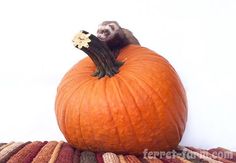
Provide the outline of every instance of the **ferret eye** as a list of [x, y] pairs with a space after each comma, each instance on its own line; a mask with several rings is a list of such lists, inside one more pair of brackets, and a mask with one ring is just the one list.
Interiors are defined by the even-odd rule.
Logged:
[[107, 36], [110, 35], [110, 31], [108, 30], [104, 30], [104, 34]]
[[107, 30], [104, 32], [110, 34], [110, 32], [111, 31]]

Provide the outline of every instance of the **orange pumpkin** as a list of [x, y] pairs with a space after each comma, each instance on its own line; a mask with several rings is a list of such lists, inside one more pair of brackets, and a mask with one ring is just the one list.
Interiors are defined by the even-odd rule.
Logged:
[[[62, 80], [58, 88], [55, 107], [56, 115], [59, 127], [68, 142], [78, 148], [83, 150], [104, 151], [120, 152], [141, 154], [146, 149], [153, 151], [171, 150], [177, 146], [181, 139], [184, 131], [187, 118], [187, 104], [185, 90], [176, 72], [166, 59], [154, 52], [146, 48], [135, 45], [129, 45], [121, 50], [117, 59], [116, 63], [124, 62], [124, 64], [116, 64], [110, 65], [117, 70], [114, 74], [98, 78], [90, 75], [100, 66], [94, 62], [94, 55], [91, 60], [89, 57], [85, 58], [72, 67]], [[93, 43], [95, 35], [87, 35], [88, 39], [87, 44], [83, 42], [80, 48], [88, 54], [95, 52]], [[106, 53], [106, 46], [103, 51], [99, 49], [101, 53]], [[79, 39], [85, 40], [85, 38], [80, 35]], [[106, 69], [103, 62], [103, 68], [99, 69]], [[88, 47], [92, 49], [86, 51]], [[98, 46], [102, 47], [102, 44]]]

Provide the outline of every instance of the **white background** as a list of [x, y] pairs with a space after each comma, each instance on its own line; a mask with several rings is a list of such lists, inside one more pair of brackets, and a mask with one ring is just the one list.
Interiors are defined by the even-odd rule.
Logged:
[[105, 0], [63, 0], [0, 0], [0, 141], [5, 142], [13, 140], [21, 141], [34, 140], [59, 140], [64, 139], [57, 126], [54, 111], [54, 104], [57, 86], [67, 70], [86, 55], [73, 47], [71, 40], [78, 31], [82, 29], [95, 33], [98, 24], [105, 20], [117, 20], [122, 26], [131, 30], [140, 41], [142, 45], [154, 50], [168, 59], [178, 72], [187, 91], [189, 110], [188, 124], [181, 144], [204, 148], [210, 148], [220, 146], [236, 150], [236, 75], [236, 0], [230, 0], [139, 0], [121, 0], [117, 1]]

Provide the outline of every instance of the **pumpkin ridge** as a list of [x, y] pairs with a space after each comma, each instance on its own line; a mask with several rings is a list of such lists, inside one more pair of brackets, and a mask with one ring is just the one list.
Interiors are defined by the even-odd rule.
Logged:
[[[91, 79], [89, 79], [85, 81], [81, 84], [77, 86], [74, 90], [70, 92], [70, 95], [67, 100], [66, 105], [64, 108], [65, 112], [64, 111], [63, 115], [66, 115], [66, 110], [68, 110], [68, 100], [70, 100], [73, 95], [77, 92], [78, 92], [78, 90], [82, 87], [86, 86], [86, 84], [87, 84], [91, 81], [93, 80]], [[80, 134], [82, 138], [84, 145], [87, 146], [87, 144], [86, 144], [81, 131], [81, 128], [79, 127], [80, 129], [80, 133], [82, 134]], [[80, 122], [80, 108], [81, 104], [80, 102], [79, 109], [79, 120]], [[68, 131], [67, 133], [66, 129], [64, 129], [65, 135], [68, 135]], [[64, 127], [66, 123], [66, 118], [64, 118]], [[82, 99], [85, 97], [83, 96], [82, 96]], [[79, 124], [80, 127], [81, 125], [81, 124], [79, 121], [80, 126]], [[83, 89], [85, 90], [87, 89]], [[85, 92], [87, 91], [83, 91]], [[82, 100], [80, 100], [82, 101], [84, 100]]]
[[[145, 93], [146, 91], [145, 87], [144, 89], [142, 85], [143, 84], [140, 84], [138, 80], [136, 82], [136, 83]], [[151, 103], [155, 106], [156, 105], [152, 97], [153, 96], [148, 95], [148, 93], [145, 94], [151, 99]], [[129, 73], [130, 77], [134, 77], [132, 78], [136, 80], [137, 79], [139, 79], [132, 76], [135, 76], [131, 74], [131, 76]], [[157, 126], [159, 127], [162, 125]], [[145, 84], [146, 84], [146, 83], [145, 82]], [[153, 90], [152, 89], [152, 91], [153, 91]], [[155, 109], [156, 111], [156, 108]], [[159, 119], [160, 119], [160, 118], [159, 117]]]
[[[151, 88], [159, 97], [163, 104], [166, 104], [166, 105], [168, 106], [169, 109], [166, 109], [169, 112], [169, 114], [167, 114], [168, 116], [170, 117], [170, 119], [174, 121], [174, 123], [171, 124], [175, 124], [176, 128], [178, 129], [176, 130], [178, 134], [179, 140], [180, 140], [181, 137], [180, 132], [181, 131], [180, 126], [176, 124], [178, 124], [176, 118], [179, 118], [182, 119], [182, 116], [181, 115], [179, 115], [179, 112], [177, 112], [178, 116], [177, 115], [173, 115], [173, 111], [169, 110], [170, 108], [169, 105], [167, 105], [164, 101], [163, 98], [161, 97], [160, 92], [157, 91], [152, 88], [147, 82], [144, 81], [144, 83], [146, 83], [150, 89]], [[143, 81], [144, 80], [139, 78], [141, 80]], [[171, 117], [168, 115], [171, 114]], [[174, 117], [174, 118], [171, 118], [171, 117]], [[137, 77], [138, 78], [138, 77]], [[173, 95], [172, 95], [173, 96]], [[182, 122], [182, 121], [181, 122]]]
[[[72, 89], [71, 91], [71, 87], [68, 92], [67, 90], [67, 94], [63, 94], [61, 95], [60, 93], [61, 89], [58, 90], [58, 94], [57, 98], [58, 100], [56, 101], [58, 108], [63, 108], [61, 109], [57, 109], [56, 107], [56, 114], [61, 115], [59, 116], [63, 115], [62, 122], [63, 126], [60, 126], [64, 129], [62, 129], [64, 133], [65, 131], [65, 111], [67, 107], [68, 103], [68, 101], [71, 97], [73, 94]], [[86, 82], [82, 83], [82, 85], [76, 86], [74, 91], [76, 90], [83, 85]], [[62, 98], [67, 97], [66, 100], [61, 100], [61, 98], [64, 99]], [[65, 107], [61, 107], [65, 104], [66, 104]], [[69, 94], [69, 97], [65, 96], [68, 94]], [[57, 101], [61, 102], [62, 103], [57, 103]]]
[[[160, 93], [152, 88], [148, 83], [141, 78], [138, 77], [138, 74], [136, 74], [135, 78], [144, 82], [151, 90], [157, 94], [163, 104], [165, 104], [165, 103], [161, 96], [160, 97]], [[180, 131], [178, 130], [180, 130], [178, 126], [179, 125], [174, 125], [177, 126], [178, 131], [177, 129], [179, 140], [180, 138]], [[176, 118], [170, 118], [170, 119], [174, 120], [175, 123], [173, 123], [173, 122], [172, 120], [172, 124], [178, 124], [177, 123], [175, 119]], [[167, 144], [169, 144], [167, 138], [166, 140], [166, 136], [164, 133], [164, 138], [167, 142]], [[172, 111], [171, 114], [169, 109], [165, 109], [172, 115]], [[160, 115], [158, 114], [157, 114], [159, 118], [160, 120]], [[158, 113], [157, 109], [155, 109], [157, 113]], [[130, 71], [132, 75], [132, 73], [134, 72]], [[155, 102], [154, 105], [156, 106]], [[162, 123], [161, 120], [160, 123]], [[153, 100], [152, 97], [151, 99]], [[132, 76], [134, 76], [133, 74]], [[170, 108], [169, 106], [168, 108]], [[166, 115], [168, 115], [167, 113]], [[161, 124], [160, 126], [162, 126]]]
[[[184, 102], [183, 101], [183, 100], [179, 94], [179, 93], [176, 88], [177, 87], [172, 88], [176, 91], [177, 96], [181, 99], [181, 104], [185, 107], [183, 107], [186, 111], [186, 106]], [[176, 117], [179, 117], [182, 124], [185, 124], [186, 120], [181, 116], [179, 112], [177, 112], [178, 116]]]
[[[165, 65], [169, 66], [170, 69], [167, 69], [165, 70], [171, 73], [171, 78], [175, 80], [179, 85], [180, 86], [179, 90], [174, 87], [174, 89], [176, 89], [178, 95], [182, 101], [183, 104], [185, 108], [187, 108], [186, 101], [187, 100], [183, 99], [185, 97], [184, 93], [185, 95], [185, 90], [181, 82], [179, 81], [181, 81], [179, 76], [173, 66], [169, 64], [168, 60], [167, 63], [160, 62], [160, 63], [163, 67], [164, 65], [167, 66]], [[183, 90], [184, 94], [183, 92], [181, 96], [180, 93], [180, 91], [181, 93]], [[175, 75], [172, 74], [174, 73]]]
[[139, 107], [138, 106], [136, 101], [132, 93], [131, 92], [129, 87], [127, 83], [123, 77], [122, 79], [122, 76], [118, 74], [117, 73], [117, 77], [121, 78], [119, 79], [122, 80], [125, 85], [127, 89], [126, 90], [128, 91], [131, 96], [136, 107], [136, 111], [137, 109], [142, 120], [146, 122], [142, 115], [142, 113]]
[[[176, 77], [177, 75], [176, 79], [178, 83], [180, 86], [180, 87], [178, 90], [175, 86], [174, 88], [176, 91], [182, 102], [184, 106], [185, 110], [187, 110], [188, 106], [186, 94], [186, 92], [181, 82], [180, 83], [180, 78], [177, 74]], [[183, 92], [185, 93], [180, 93]]]
[[[58, 94], [56, 104], [57, 108], [56, 107], [56, 112], [57, 118], [59, 114], [61, 120], [59, 121], [58, 120], [58, 124], [59, 122], [62, 124], [60, 125], [59, 126], [60, 130], [64, 132], [63, 133], [65, 132], [65, 127], [66, 129], [65, 124], [65, 113], [66, 107], [62, 107], [65, 103], [66, 104], [65, 106], [67, 105], [67, 102], [70, 97], [70, 95], [66, 100], [62, 100], [65, 96], [66, 98], [66, 94], [60, 94], [60, 91], [58, 91]], [[59, 108], [60, 108], [62, 109], [57, 109]]]
[[[90, 86], [88, 84], [86, 88], [85, 89], [84, 87], [84, 91], [79, 107], [79, 118], [78, 116], [79, 120], [79, 128], [81, 135], [83, 141], [85, 146], [86, 146], [87, 149], [90, 149], [89, 145], [87, 144], [82, 133], [83, 133], [81, 127], [82, 126], [81, 123], [81, 111], [82, 101], [85, 101], [82, 99], [85, 99], [85, 94], [84, 93], [88, 90], [86, 89]], [[78, 136], [77, 138], [77, 143], [78, 141]], [[87, 85], [83, 86], [85, 87]], [[93, 80], [88, 80], [91, 81]], [[87, 84], [89, 83], [88, 81]]]
[[[176, 75], [178, 77], [174, 77], [176, 76], [172, 74], [174, 73], [174, 74], [177, 72], [173, 70], [166, 69], [165, 71], [169, 72], [170, 74], [168, 77], [175, 81], [177, 81], [180, 86], [179, 90], [178, 88], [177, 90], [176, 85], [174, 86], [170, 86], [175, 90], [176, 90], [178, 97], [180, 98], [183, 105], [185, 109], [187, 109], [187, 105], [185, 103], [186, 100], [182, 99], [185, 97], [183, 97], [184, 95], [181, 96], [180, 94], [181, 90], [184, 91], [185, 91], [181, 83], [179, 82], [180, 80], [177, 74]], [[184, 124], [186, 120], [184, 120], [182, 116], [178, 116], [183, 120], [181, 120], [183, 124]], [[158, 63], [158, 64], [160, 63], [162, 67], [164, 64], [165, 63], [160, 62]], [[132, 68], [136, 68], [135, 64], [134, 66], [133, 64]], [[133, 72], [133, 73], [137, 74], [138, 73]], [[153, 69], [156, 69], [154, 68], [150, 67]], [[178, 114], [180, 114], [179, 111]], [[131, 71], [133, 70], [128, 70]]]
[[[156, 113], [158, 113], [157, 108], [156, 110], [156, 105], [152, 97], [153, 96], [151, 96], [147, 94], [150, 98], [152, 100], [150, 100], [155, 107], [154, 107], [156, 111]], [[162, 133], [162, 137], [164, 141], [165, 139], [168, 145], [168, 141], [166, 139], [166, 135], [165, 134], [163, 135]], [[159, 114], [157, 114], [158, 116], [159, 118], [158, 117], [160, 124], [161, 122], [160, 118], [161, 119]], [[142, 87], [140, 83], [139, 86], [144, 90], [146, 89]], [[130, 72], [129, 75], [133, 76], [135, 75], [132, 75], [132, 70], [131, 72], [130, 70], [131, 74]], [[148, 84], [142, 80], [146, 85], [148, 85], [149, 88], [150, 86]], [[134, 77], [136, 79], [140, 79], [138, 77]], [[151, 90], [154, 92], [157, 92], [152, 89]], [[159, 125], [159, 127], [161, 126], [163, 125]], [[163, 104], [163, 101], [162, 102]]]
[[[171, 69], [167, 69], [165, 70], [171, 73], [171, 78], [172, 78], [177, 81], [177, 82], [180, 86], [181, 87], [178, 91], [177, 89], [178, 94], [182, 101], [184, 106], [186, 107], [184, 108], [187, 108], [186, 101], [186, 100], [182, 98], [184, 98], [185, 90], [183, 87], [182, 83], [179, 81], [181, 81], [179, 76], [174, 68], [169, 62], [169, 61], [161, 57], [160, 59], [164, 62], [160, 62], [159, 60], [158, 64], [164, 67], [165, 66], [167, 66]], [[182, 92], [184, 92], [182, 96], [180, 96], [180, 92], [184, 91]], [[172, 74], [174, 73], [175, 75]], [[175, 88], [176, 90], [176, 87]]]
[[[185, 107], [183, 107], [186, 111], [187, 105], [186, 107], [185, 100], [184, 101], [183, 96], [180, 95], [180, 93], [182, 86], [181, 82], [180, 85], [181, 88], [178, 89], [176, 87], [176, 83], [173, 87], [171, 84], [167, 84], [170, 85], [171, 89], [172, 87], [173, 89], [176, 93], [178, 97], [179, 99], [180, 97], [181, 104]], [[182, 116], [181, 117], [180, 112], [177, 112], [178, 116], [176, 117], [179, 117], [182, 123], [185, 124], [186, 119], [185, 121]], [[169, 72], [172, 74], [168, 76], [170, 77], [170, 78], [175, 81], [179, 81], [179, 79], [174, 77], [173, 72]], [[167, 69], [166, 71], [168, 71]]]
[[[124, 149], [126, 150], [125, 146], [124, 145], [123, 142], [121, 142], [120, 134], [119, 134], [119, 131], [118, 128], [117, 128], [117, 133], [118, 133], [117, 137], [118, 136], [119, 142], [120, 142], [123, 148]], [[119, 97], [118, 90], [117, 87], [115, 83], [116, 81], [114, 81], [112, 83], [115, 89], [116, 89], [116, 94], [118, 94]], [[113, 117], [112, 117], [113, 118]], [[117, 126], [116, 126], [117, 127]]]
[[117, 137], [119, 144], [121, 144], [124, 149], [123, 143], [121, 143], [121, 140], [118, 129], [113, 116], [112, 112], [110, 108], [109, 102], [108, 101], [110, 100], [107, 100], [107, 95], [106, 90], [107, 92], [106, 79], [108, 78], [105, 78], [105, 84], [104, 82], [105, 87], [104, 85], [104, 91], [106, 100], [104, 101], [107, 101], [108, 109], [107, 109], [111, 117], [113, 123], [115, 127], [117, 135]]
[[[182, 107], [186, 109], [186, 106], [182, 98], [180, 97], [183, 97], [179, 95], [179, 91], [177, 89], [175, 84], [173, 87], [171, 84], [167, 84], [172, 86], [169, 86], [174, 89], [173, 90], [177, 93], [178, 98], [180, 98], [181, 104], [182, 105], [185, 107]], [[185, 120], [183, 118], [180, 114], [180, 112], [177, 112], [178, 116], [177, 115], [173, 117], [178, 117], [183, 124], [185, 124]], [[169, 110], [168, 110], [171, 115], [173, 116], [173, 115], [172, 111], [171, 114]], [[180, 131], [181, 131], [180, 127], [179, 129], [178, 127], [179, 131]], [[174, 124], [177, 124], [177, 121], [175, 120], [176, 123]], [[172, 74], [169, 76], [174, 76]], [[174, 78], [173, 80], [178, 80]], [[160, 99], [162, 100], [161, 96]], [[172, 95], [173, 97], [175, 96], [173, 95]], [[181, 132], [177, 132], [179, 133]]]
[[[131, 120], [129, 114], [127, 110], [127, 108], [120, 93], [120, 89], [118, 89], [119, 87], [118, 88], [116, 83], [115, 86], [116, 90], [117, 88], [117, 93], [120, 98], [121, 101], [124, 107], [123, 109], [124, 109], [127, 115], [127, 117], [130, 123], [132, 132], [134, 137], [136, 141], [136, 142], [140, 142], [137, 140], [137, 136], [134, 130], [134, 128]], [[116, 82], [118, 79], [121, 79], [117, 77], [117, 78]]]
[[[120, 76], [122, 79], [124, 84], [126, 85], [127, 89], [126, 89], [130, 94], [137, 109], [140, 114], [141, 119], [144, 121], [147, 126], [148, 126], [148, 122], [145, 120], [144, 119], [142, 115], [142, 110], [141, 112], [140, 108], [137, 103], [137, 99], [136, 101], [134, 94], [133, 96], [133, 91], [130, 90], [132, 90], [132, 86], [131, 88], [128, 83], [125, 79], [125, 77], [122, 78], [121, 75], [118, 74], [117, 76]], [[145, 90], [137, 80], [136, 82], [136, 83], [143, 91], [144, 93], [145, 91]], [[146, 92], [146, 94], [150, 99], [150, 97]], [[136, 80], [137, 79], [133, 78], [134, 79]], [[154, 103], [153, 100], [152, 103]]]
[[[90, 84], [89, 87], [91, 89], [86, 89], [87, 94], [84, 94], [85, 98], [87, 95], [87, 98], [84, 99], [87, 99], [87, 102], [90, 107], [91, 101], [93, 99], [88, 98], [88, 96], [90, 96], [91, 93], [94, 92], [95, 88], [96, 82], [93, 82], [91, 86]], [[95, 143], [96, 141], [95, 142], [94, 132], [95, 134], [93, 126], [91, 122], [91, 118], [87, 121], [89, 122], [92, 134], [91, 138], [91, 142]], [[91, 113], [91, 109], [90, 108], [86, 108], [90, 111], [88, 111], [89, 113], [90, 115]], [[91, 147], [90, 147], [87, 145], [90, 150], [92, 150]]]
[[[75, 80], [74, 79], [68, 80], [68, 84], [67, 81], [63, 80], [62, 81], [60, 84], [60, 85], [57, 90], [57, 97], [56, 104], [59, 100], [60, 102], [62, 97], [60, 96], [62, 96], [61, 93], [62, 90], [64, 91], [66, 90], [63, 90], [64, 88], [65, 86], [65, 88], [69, 86], [67, 85], [71, 85], [70, 81], [71, 82]], [[81, 82], [82, 86], [84, 83], [85, 82], [87, 81], [85, 81]], [[70, 92], [71, 88], [71, 86], [69, 89], [67, 88]], [[77, 89], [79, 86], [74, 87]], [[77, 79], [78, 81], [78, 76]], [[90, 80], [92, 79], [87, 79]], [[58, 105], [60, 104], [59, 102]], [[68, 94], [68, 91], [67, 92]]]

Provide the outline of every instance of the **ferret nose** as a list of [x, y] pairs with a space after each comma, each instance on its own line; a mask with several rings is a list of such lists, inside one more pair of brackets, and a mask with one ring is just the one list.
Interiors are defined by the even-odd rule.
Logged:
[[105, 34], [99, 34], [96, 36], [100, 39], [105, 39], [106, 38]]

